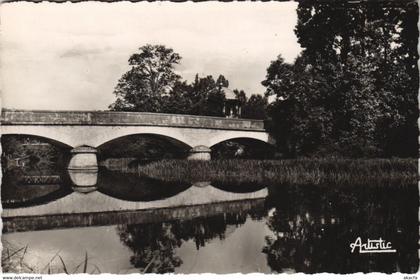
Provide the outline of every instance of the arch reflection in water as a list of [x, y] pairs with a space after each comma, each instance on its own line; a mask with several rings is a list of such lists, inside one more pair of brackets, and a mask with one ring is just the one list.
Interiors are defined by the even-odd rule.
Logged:
[[[92, 226], [94, 232], [83, 237], [94, 241], [112, 231], [105, 227], [95, 227], [95, 225], [119, 224], [116, 236], [122, 243], [119, 251], [130, 255], [123, 258], [127, 261], [120, 264], [119, 269], [127, 269], [129, 258], [136, 271], [130, 272], [179, 272], [190, 273], [193, 266], [195, 273], [210, 272], [244, 272], [244, 268], [248, 267], [247, 272], [282, 272], [289, 271], [310, 273], [329, 272], [341, 273], [364, 272], [394, 272], [415, 273], [418, 268], [418, 186], [395, 188], [329, 188], [307, 186], [273, 186], [274, 190], [267, 199], [251, 200], [252, 194], [236, 194], [223, 191], [210, 186], [200, 187], [194, 186], [175, 196], [161, 201], [143, 202], [129, 202], [116, 199], [97, 192], [85, 195], [76, 193], [44, 206], [45, 213], [60, 212], [64, 215], [28, 217], [28, 214], [43, 213], [40, 206], [25, 208], [22, 219], [31, 220], [30, 225], [37, 230], [42, 224], [46, 228]], [[359, 235], [363, 240], [380, 237], [392, 243], [393, 248], [397, 248], [397, 254], [351, 254], [349, 245]], [[28, 230], [25, 223], [18, 224], [7, 218], [15, 209], [6, 209], [5, 231]], [[86, 247], [79, 247], [77, 254], [85, 250], [95, 252], [98, 248], [90, 244]], [[100, 265], [109, 266], [109, 256], [101, 252], [104, 258]], [[213, 202], [229, 196], [236, 200], [220, 203]], [[116, 249], [104, 241], [104, 247], [111, 251]], [[5, 234], [5, 240], [13, 240], [13, 234]], [[64, 235], [63, 244], [73, 246]], [[81, 214], [68, 215], [70, 208]], [[260, 266], [249, 265], [259, 259]], [[122, 209], [133, 209], [133, 211], [117, 211]], [[69, 228], [68, 237], [74, 232]], [[178, 206], [189, 202], [190, 206]], [[51, 254], [55, 253], [59, 248], [55, 247]], [[246, 263], [242, 259], [243, 255], [247, 257]], [[46, 247], [41, 246], [38, 253]], [[106, 213], [100, 211], [115, 210]]]
[[262, 189], [264, 189], [264, 187], [259, 184], [252, 182], [236, 182], [232, 181], [224, 182], [216, 181], [211, 183], [213, 186], [224, 191], [235, 193], [249, 193], [258, 191]]
[[201, 188], [207, 187], [211, 185], [211, 182], [207, 181], [202, 181], [198, 182], [193, 183], [193, 185], [191, 186]]
[[64, 197], [72, 193], [71, 184], [69, 178], [65, 173], [58, 175], [54, 174], [34, 175], [22, 175], [19, 171], [13, 170], [3, 174], [1, 190], [1, 200], [4, 208], [12, 208], [27, 207], [45, 204]]
[[65, 196], [71, 193], [70, 182], [67, 174], [63, 171], [69, 159], [69, 153], [70, 147], [46, 138], [29, 135], [23, 135], [11, 134], [1, 136], [2, 152], [1, 159], [2, 177], [1, 198], [4, 208], [8, 208], [27, 207], [47, 203]]
[[[204, 187], [197, 187], [193, 186], [174, 196], [165, 199], [150, 201], [129, 201], [116, 198], [109, 196], [98, 191], [87, 194], [82, 194], [75, 192], [68, 196], [48, 204], [26, 208], [10, 209], [6, 209], [2, 214], [4, 221], [11, 225], [12, 228], [25, 228], [26, 223], [33, 224], [34, 217], [46, 216], [41, 219], [44, 228], [48, 228], [50, 216], [53, 225], [62, 227], [68, 225], [74, 225], [71, 215], [77, 215], [76, 223], [80, 222], [85, 225], [84, 216], [90, 214], [97, 213], [100, 220], [106, 219], [106, 214], [112, 212], [128, 212], [137, 211], [146, 218], [150, 217], [150, 214], [156, 213], [159, 215], [161, 209], [166, 210], [164, 215], [170, 219], [182, 219], [189, 215], [198, 216], [202, 215], [208, 205], [211, 209], [215, 205], [216, 210], [221, 208], [216, 203], [223, 203], [236, 205], [236, 202], [246, 201], [253, 201], [256, 199], [263, 199], [268, 195], [268, 190], [264, 189], [253, 193], [239, 194], [227, 192], [218, 189], [211, 186]], [[187, 213], [182, 210], [187, 206], [198, 206], [188, 209]], [[57, 219], [58, 215], [67, 216], [63, 219]]]
[[97, 186], [99, 191], [107, 195], [120, 199], [128, 201], [153, 201], [168, 198], [188, 189], [192, 185], [186, 182], [169, 182], [138, 175], [138, 174], [110, 171], [105, 168], [101, 168], [99, 173]]
[[72, 187], [73, 191], [80, 193], [86, 194], [96, 191], [97, 189], [96, 185], [94, 186], [77, 186], [73, 185]]
[[[54, 254], [59, 250], [69, 268], [73, 269], [84, 257], [84, 252], [87, 251], [89, 256], [89, 264], [94, 264], [98, 266], [102, 273], [137, 273], [144, 270], [140, 265], [138, 269], [130, 262], [130, 258], [135, 256], [132, 250], [139, 251], [140, 261], [149, 258], [141, 252], [150, 252], [155, 259], [146, 272], [163, 271], [172, 271], [172, 266], [178, 273], [192, 273], [213, 272], [217, 273], [254, 272], [260, 267], [264, 267], [265, 256], [260, 253], [264, 240], [262, 235], [268, 231], [256, 229], [264, 222], [251, 221], [250, 216], [265, 216], [259, 212], [264, 211], [264, 199], [202, 205], [189, 207], [158, 209], [149, 210], [149, 218], [145, 219], [145, 214], [138, 211], [129, 213], [114, 212], [105, 214], [89, 215], [84, 219], [89, 227], [81, 228], [79, 223], [73, 223], [74, 228], [56, 230], [61, 221], [70, 220], [68, 216], [55, 216], [50, 218], [56, 222], [52, 230], [38, 232], [34, 231], [8, 233], [3, 235], [3, 244], [28, 244], [29, 248], [24, 260], [30, 264], [37, 264], [44, 260], [43, 264], [35, 267], [44, 267]], [[210, 255], [218, 258], [212, 265], [212, 270], [205, 264], [212, 260], [206, 258]], [[39, 228], [41, 217], [37, 216], [33, 220], [32, 225]], [[140, 244], [133, 244], [134, 250], [123, 241], [132, 242], [141, 238]], [[98, 226], [98, 218], [102, 219], [105, 225], [116, 225], [114, 226]], [[242, 248], [246, 248], [247, 252], [246, 256], [241, 257]], [[131, 232], [145, 234], [141, 237], [138, 235], [132, 237]], [[183, 263], [178, 267], [175, 259], [180, 259]], [[172, 213], [180, 211], [177, 216], [171, 219]], [[61, 268], [60, 260], [56, 260], [56, 264]], [[236, 260], [234, 264], [228, 262], [232, 259]], [[250, 238], [243, 238], [244, 234]], [[153, 248], [162, 248], [160, 251]], [[145, 248], [139, 248], [141, 244]]]

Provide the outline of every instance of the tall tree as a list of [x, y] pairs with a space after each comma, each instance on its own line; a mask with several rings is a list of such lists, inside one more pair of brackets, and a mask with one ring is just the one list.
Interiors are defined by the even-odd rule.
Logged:
[[170, 91], [168, 95], [164, 96], [163, 100], [163, 104], [160, 112], [166, 113], [181, 114], [192, 114], [191, 109], [193, 104], [192, 95], [193, 97], [192, 86], [185, 81], [181, 82], [182, 81], [177, 81], [174, 86], [172, 90]]
[[[282, 117], [273, 128], [281, 138], [289, 144], [291, 154], [305, 154], [318, 153], [326, 146], [344, 155], [359, 156], [417, 156], [417, 103], [418, 77], [416, 45], [418, 32], [415, 24], [418, 18], [417, 4], [413, 2], [394, 4], [383, 2], [352, 4], [348, 2], [331, 3], [312, 1], [301, 1], [298, 7], [298, 22], [295, 31], [303, 50], [294, 65], [285, 64], [281, 57], [272, 63], [267, 71], [267, 77], [263, 83], [267, 88], [267, 95], [275, 94], [279, 97], [277, 103], [271, 106], [270, 111], [273, 119]], [[278, 130], [281, 126], [283, 133]]]
[[[191, 99], [192, 101], [191, 114], [198, 115], [223, 116], [223, 110], [225, 95], [221, 86], [228, 85], [228, 81], [221, 75], [219, 77], [216, 82], [211, 75], [201, 78], [197, 74], [194, 81], [191, 86], [192, 88]], [[220, 84], [216, 84], [218, 80]]]
[[158, 112], [161, 110], [164, 96], [168, 95], [180, 78], [174, 71], [174, 66], [179, 63], [181, 57], [170, 48], [160, 45], [146, 45], [139, 48], [139, 52], [132, 54], [128, 61], [132, 68], [121, 77], [114, 91], [117, 99], [114, 103], [110, 105], [110, 110], [125, 111], [137, 111]]
[[245, 105], [247, 101], [247, 97], [245, 91], [243, 90], [234, 89], [233, 91], [237, 100], [239, 101], [241, 106], [244, 106]]
[[216, 84], [220, 87], [229, 87], [229, 82], [223, 75], [219, 75], [219, 76], [216, 81]]
[[266, 108], [268, 104], [267, 103], [267, 98], [257, 94], [253, 94], [242, 107], [241, 117], [243, 118], [256, 119], [262, 119], [262, 120], [266, 119]]
[[320, 67], [310, 65], [304, 57], [300, 57], [296, 60], [294, 65], [286, 64], [280, 56], [277, 60], [272, 62], [267, 71], [266, 80], [263, 81], [263, 85], [267, 87], [267, 95], [275, 94], [277, 97], [277, 101], [271, 104], [268, 109], [270, 115], [273, 121], [273, 124], [270, 129], [277, 140], [278, 145], [281, 151], [287, 156], [308, 155], [312, 154], [326, 146], [330, 146], [329, 141], [332, 135], [333, 113], [330, 109], [333, 108], [334, 100], [338, 79], [336, 75], [339, 71], [334, 64], [322, 64], [322, 71], [329, 69], [330, 75], [322, 75]]

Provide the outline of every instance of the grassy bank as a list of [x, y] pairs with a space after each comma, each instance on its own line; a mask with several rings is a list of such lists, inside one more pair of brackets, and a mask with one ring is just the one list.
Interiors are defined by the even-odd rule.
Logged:
[[356, 185], [371, 186], [405, 186], [417, 183], [418, 175], [417, 159], [292, 159], [290, 160], [225, 160], [203, 161], [171, 160], [166, 160], [155, 162], [139, 167], [139, 172], [153, 178], [169, 181], [187, 181], [191, 182], [204, 181], [235, 182], [240, 183], [252, 182], [266, 184], [309, 185], [325, 185], [348, 186]]

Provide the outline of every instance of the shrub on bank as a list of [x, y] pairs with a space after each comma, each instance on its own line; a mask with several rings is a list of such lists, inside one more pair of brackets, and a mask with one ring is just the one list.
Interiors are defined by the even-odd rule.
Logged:
[[311, 185], [325, 185], [350, 186], [354, 185], [373, 186], [404, 186], [416, 184], [418, 179], [417, 159], [302, 159], [280, 160], [239, 160], [231, 159], [229, 160], [197, 161], [177, 160], [165, 160], [154, 162], [138, 168], [139, 173], [154, 178], [170, 181], [186, 181], [195, 182], [199, 181], [240, 182], [252, 182], [266, 184]]

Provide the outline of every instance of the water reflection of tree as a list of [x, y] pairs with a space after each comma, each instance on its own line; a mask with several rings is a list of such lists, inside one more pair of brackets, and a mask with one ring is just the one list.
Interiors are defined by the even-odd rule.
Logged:
[[[331, 272], [340, 273], [380, 271], [390, 273], [395, 271], [410, 272], [416, 272], [418, 267], [416, 230], [418, 226], [417, 218], [418, 200], [417, 188], [392, 190], [353, 189], [344, 191], [339, 189], [327, 189], [311, 187], [303, 188], [295, 188], [284, 188], [273, 201], [275, 209], [268, 221], [268, 226], [274, 232], [274, 237], [266, 237], [266, 246], [262, 249], [267, 256], [268, 265], [275, 271], [279, 272], [290, 269], [300, 272], [310, 273], [321, 272]], [[397, 248], [397, 254], [351, 254], [349, 244], [359, 236], [364, 240], [368, 238], [373, 239], [381, 237], [392, 242], [394, 248]]]
[[[122, 225], [118, 226], [118, 232], [121, 241], [133, 251], [133, 255], [130, 260], [131, 263], [142, 271], [150, 273], [163, 273], [174, 272], [176, 267], [178, 267], [182, 264], [182, 260], [176, 254], [176, 248], [180, 247], [182, 243], [191, 240], [196, 244], [196, 249], [198, 250], [211, 240], [217, 238], [223, 240], [228, 226], [239, 226], [245, 223], [247, 217], [247, 213], [232, 213], [203, 218], [198, 218], [190, 220], [180, 220], [162, 223], [129, 225]], [[254, 216], [258, 215], [254, 213]]]
[[200, 247], [204, 247], [206, 243], [213, 239], [218, 237], [221, 240], [225, 239], [225, 233], [228, 225], [239, 226], [245, 223], [247, 217], [247, 213], [239, 213], [235, 214], [227, 214], [210, 217], [184, 221], [178, 221], [174, 222], [174, 231], [178, 237], [185, 241], [193, 240], [196, 245], [196, 249], [199, 250]]
[[120, 236], [120, 240], [134, 252], [129, 261], [136, 267], [140, 269], [142, 272], [161, 273], [173, 272], [175, 268], [181, 265], [182, 261], [175, 253], [174, 249], [180, 246], [182, 242], [171, 232], [172, 225], [169, 223], [163, 223], [159, 224], [133, 225], [122, 225], [118, 227], [118, 232]]

